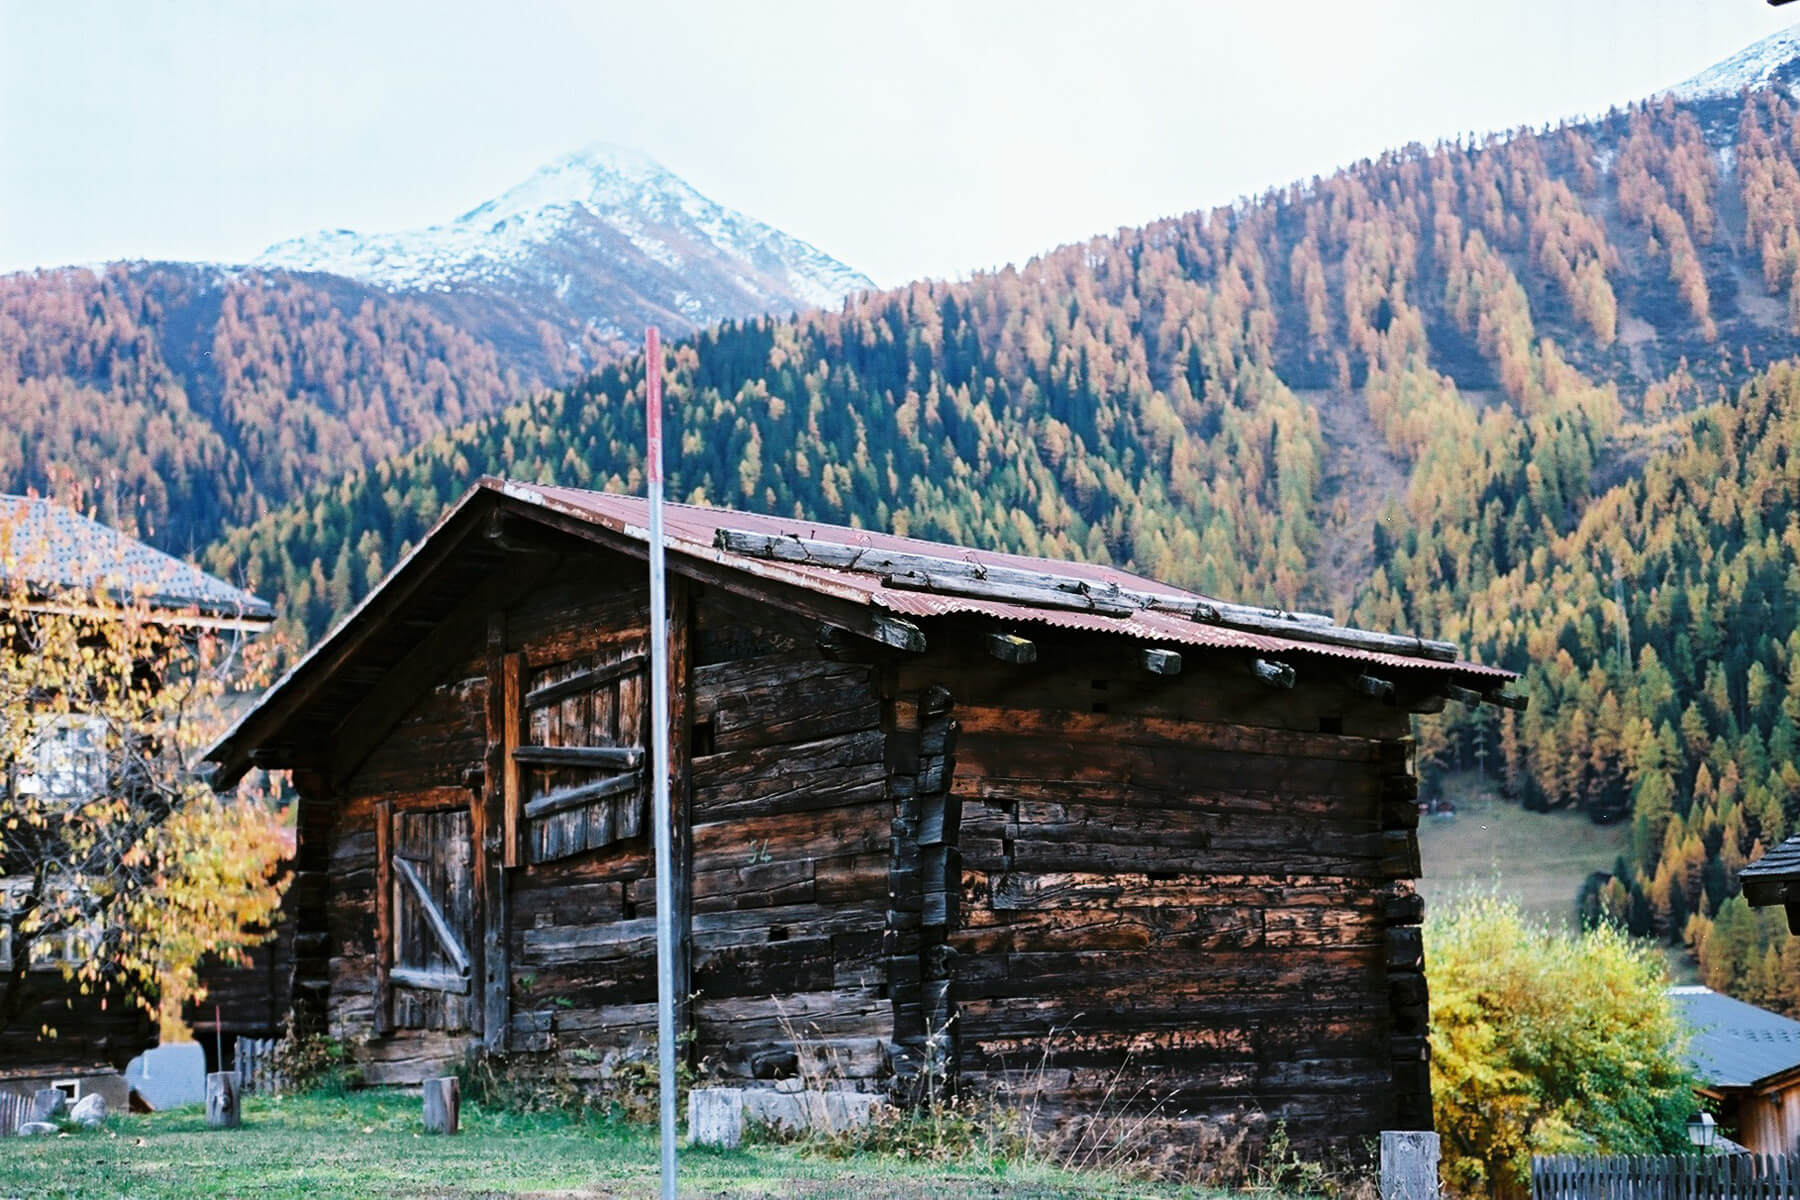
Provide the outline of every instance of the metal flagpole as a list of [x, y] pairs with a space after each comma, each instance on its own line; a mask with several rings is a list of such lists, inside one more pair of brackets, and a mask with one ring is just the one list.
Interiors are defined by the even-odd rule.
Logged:
[[661, 1180], [662, 1200], [676, 1200], [676, 1080], [674, 874], [672, 824], [669, 788], [669, 723], [667, 621], [662, 503], [663, 459], [660, 337], [657, 327], [646, 329], [645, 356], [648, 440], [647, 477], [649, 528], [652, 773], [657, 951]]

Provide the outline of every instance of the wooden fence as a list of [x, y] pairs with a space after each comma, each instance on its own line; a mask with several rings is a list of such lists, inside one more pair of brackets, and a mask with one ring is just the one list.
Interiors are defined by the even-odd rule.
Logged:
[[1742, 1154], [1713, 1155], [1585, 1157], [1565, 1156], [1535, 1156], [1531, 1162], [1531, 1200], [1792, 1200], [1800, 1195], [1800, 1157]]
[[240, 1092], [252, 1092], [269, 1093], [281, 1090], [282, 1080], [274, 1069], [273, 1054], [278, 1039], [254, 1039], [241, 1037], [235, 1042], [234, 1059], [234, 1070]]
[[31, 1097], [7, 1091], [0, 1091], [0, 1136], [8, 1136], [16, 1134], [19, 1126], [26, 1120], [32, 1101]]

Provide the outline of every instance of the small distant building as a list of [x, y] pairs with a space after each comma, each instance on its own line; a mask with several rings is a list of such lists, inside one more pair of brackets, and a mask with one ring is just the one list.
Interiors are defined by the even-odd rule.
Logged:
[[1669, 989], [1677, 1012], [1690, 1031], [1689, 1062], [1699, 1082], [1698, 1091], [1717, 1105], [1719, 1122], [1730, 1137], [1751, 1153], [1783, 1155], [1800, 1153], [1800, 1022], [1697, 985]]
[[1741, 871], [1739, 877], [1745, 898], [1752, 906], [1761, 907], [1784, 905], [1787, 913], [1790, 932], [1800, 934], [1800, 836], [1794, 836], [1783, 842]]
[[[8, 590], [9, 619], [29, 621], [33, 612], [54, 611], [68, 589], [105, 590], [123, 602], [146, 604], [159, 624], [171, 629], [258, 633], [273, 620], [273, 609], [261, 599], [68, 508], [37, 497], [0, 495], [0, 580], [23, 587]], [[156, 1027], [141, 1006], [107, 988], [84, 987], [65, 978], [64, 966], [85, 952], [77, 932], [48, 943], [38, 938], [28, 962], [16, 962], [9, 913], [31, 882], [18, 860], [0, 841], [0, 1007], [19, 1007], [20, 1015], [0, 1029], [0, 1090], [22, 1092], [56, 1084], [73, 1095], [99, 1089], [115, 1106], [124, 1104], [124, 1085], [117, 1070], [156, 1041]], [[14, 763], [0, 779], [0, 812], [4, 812], [12, 788], [30, 787], [76, 806], [92, 798], [99, 751], [91, 723], [76, 715], [45, 731], [38, 742], [39, 769], [22, 773]], [[44, 1027], [55, 1029], [55, 1037], [42, 1036]]]

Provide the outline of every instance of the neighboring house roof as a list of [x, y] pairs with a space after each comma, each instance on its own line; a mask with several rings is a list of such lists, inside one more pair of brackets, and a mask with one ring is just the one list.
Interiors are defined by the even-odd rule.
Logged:
[[0, 576], [21, 579], [34, 589], [105, 588], [121, 599], [140, 599], [161, 610], [194, 610], [201, 614], [264, 623], [274, 618], [270, 604], [195, 567], [69, 509], [39, 498], [0, 494]]
[[1703, 1085], [1718, 1088], [1747, 1088], [1800, 1067], [1800, 1022], [1699, 986], [1682, 986], [1668, 989], [1677, 1012], [1692, 1034], [1687, 1053], [1690, 1065]]
[[[792, 597], [810, 596], [860, 620], [908, 627], [908, 622], [960, 614], [986, 616], [1011, 625], [1038, 625], [1158, 643], [1263, 655], [1310, 655], [1381, 669], [1417, 672], [1488, 695], [1517, 676], [1460, 659], [1450, 645], [1346, 630], [1322, 618], [1234, 606], [1109, 566], [973, 549], [802, 519], [672, 504], [665, 506], [665, 546], [672, 570], [704, 570], [711, 577], [739, 577]], [[342, 718], [380, 675], [405, 655], [405, 646], [368, 647], [367, 629], [393, 620], [397, 606], [411, 603], [442, 614], [488, 569], [477, 564], [458, 575], [448, 553], [490, 512], [509, 513], [620, 549], [639, 552], [648, 542], [647, 501], [641, 497], [483, 478], [460, 499], [404, 560], [209, 751], [223, 786], [237, 779], [250, 752], [275, 740], [294, 712], [308, 705]], [[927, 571], [896, 582], [896, 572], [841, 561], [859, 554], [920, 556], [965, 572], [976, 567], [1000, 575], [1050, 577], [1038, 603], [983, 597], [980, 579], [934, 580]], [[780, 554], [725, 548], [756, 538], [781, 541]], [[809, 547], [828, 551], [829, 562], [809, 560]], [[433, 571], [443, 576], [432, 588], [422, 584]], [[416, 629], [429, 625], [412, 612], [409, 623]], [[1344, 644], [1360, 640], [1380, 650]]]
[[1755, 905], [1770, 905], [1800, 899], [1800, 835], [1787, 839], [1741, 870], [1739, 876], [1746, 897]]

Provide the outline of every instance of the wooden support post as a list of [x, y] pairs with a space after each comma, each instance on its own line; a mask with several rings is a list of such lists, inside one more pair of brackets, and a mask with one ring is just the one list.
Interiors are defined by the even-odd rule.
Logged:
[[[509, 749], [505, 732], [508, 716], [504, 610], [490, 613], [487, 634], [487, 690], [485, 716], [486, 747], [482, 775], [473, 797], [476, 885], [479, 969], [477, 976], [480, 1000], [472, 1006], [480, 1015], [480, 1030], [486, 1050], [505, 1051], [510, 1028], [510, 979], [508, 935], [508, 883], [505, 866], [508, 855], [508, 819], [505, 791]], [[515, 724], [518, 679], [512, 680]]]
[[392, 1031], [391, 969], [394, 962], [395, 925], [393, 868], [392, 801], [383, 798], [374, 805], [376, 845], [375, 880], [375, 959], [372, 1030], [376, 1036], [384, 1036]]
[[1255, 658], [1249, 664], [1249, 670], [1252, 675], [1266, 684], [1276, 688], [1291, 689], [1295, 682], [1295, 669], [1290, 665], [1261, 658]]
[[1143, 667], [1152, 674], [1171, 676], [1181, 673], [1182, 659], [1179, 653], [1171, 650], [1155, 648], [1144, 648], [1141, 653]]
[[1356, 691], [1382, 702], [1391, 704], [1394, 698], [1395, 690], [1394, 684], [1390, 681], [1366, 674], [1358, 674], [1353, 681], [1353, 686]]
[[998, 633], [990, 633], [987, 637], [987, 648], [989, 655], [1000, 661], [1015, 664], [1028, 664], [1037, 661], [1036, 645], [1030, 640], [1010, 634]]
[[241, 1124], [241, 1117], [236, 1077], [234, 1073], [221, 1071], [207, 1074], [205, 1086], [205, 1109], [207, 1126], [214, 1129], [235, 1128]]
[[453, 1135], [459, 1132], [460, 1093], [458, 1079], [452, 1075], [425, 1079], [422, 1086], [423, 1118], [426, 1133]]

